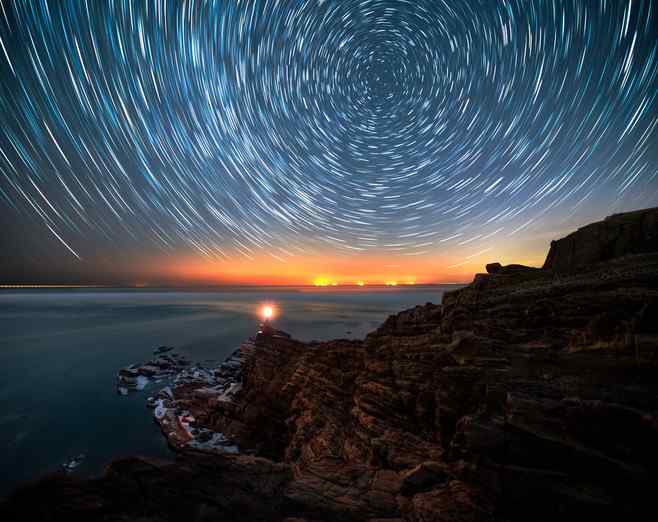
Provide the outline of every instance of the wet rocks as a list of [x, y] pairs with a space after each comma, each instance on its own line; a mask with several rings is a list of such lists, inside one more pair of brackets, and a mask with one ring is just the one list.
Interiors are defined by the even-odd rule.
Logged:
[[149, 361], [141, 365], [133, 364], [119, 370], [117, 377], [117, 392], [121, 395], [127, 395], [131, 391], [141, 391], [148, 385], [153, 382], [161, 382], [164, 380], [171, 379], [191, 363], [184, 356], [174, 353], [166, 353], [172, 351], [174, 348], [161, 347], [154, 350], [155, 357]]
[[71, 473], [81, 465], [86, 458], [85, 454], [81, 453], [66, 460], [62, 465], [62, 469], [67, 473]]
[[199, 365], [189, 365], [179, 370], [171, 380], [171, 386], [166, 386], [155, 395], [147, 398], [147, 406], [153, 408], [154, 420], [160, 427], [170, 446], [177, 451], [192, 449], [202, 451], [221, 453], [238, 453], [238, 447], [213, 422], [216, 410], [222, 406], [229, 408], [242, 388], [243, 366], [248, 358], [253, 354], [254, 347], [253, 340], [247, 340], [222, 363], [215, 367], [209, 368]]
[[163, 346], [154, 350], [155, 358], [141, 365], [131, 365], [120, 370], [117, 375], [117, 390], [120, 395], [127, 395], [131, 391], [142, 390], [151, 383], [166, 384], [153, 395], [146, 398], [146, 405], [153, 410], [153, 416], [171, 448], [178, 451], [186, 449], [222, 453], [238, 453], [238, 447], [223, 434], [204, 424], [205, 418], [220, 403], [230, 404], [241, 388], [242, 364], [246, 355], [250, 353], [251, 345], [249, 340], [217, 367], [210, 368], [197, 364], [193, 364], [182, 356], [172, 352], [173, 348]]

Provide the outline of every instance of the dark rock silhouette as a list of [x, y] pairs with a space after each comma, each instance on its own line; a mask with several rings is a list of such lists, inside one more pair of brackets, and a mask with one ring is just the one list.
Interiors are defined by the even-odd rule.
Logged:
[[302, 343], [269, 328], [260, 332], [245, 360], [242, 388], [233, 401], [207, 400], [188, 386], [174, 389], [177, 403], [182, 404], [204, 425], [225, 434], [254, 455], [221, 455], [200, 451], [186, 451], [173, 463], [155, 463], [137, 458], [112, 463], [104, 477], [84, 482], [69, 476], [51, 477], [21, 488], [0, 507], [2, 520], [330, 520], [447, 521], [657, 520], [658, 514], [653, 497], [658, 473], [658, 263], [656, 209], [614, 216], [553, 243], [544, 269], [493, 263], [467, 287], [445, 294], [442, 305], [425, 304], [390, 317], [364, 340]]
[[601, 262], [633, 254], [639, 254], [658, 251], [658, 208], [653, 208], [632, 212], [612, 215], [601, 221], [588, 225], [557, 241], [553, 241], [543, 268], [552, 270], [556, 272], [571, 272]]

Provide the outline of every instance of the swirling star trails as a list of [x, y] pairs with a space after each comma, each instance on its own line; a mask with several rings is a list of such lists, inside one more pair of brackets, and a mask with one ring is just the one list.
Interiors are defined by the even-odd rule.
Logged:
[[450, 251], [465, 261], [527, 233], [542, 219], [559, 219], [581, 208], [604, 208], [626, 203], [642, 206], [657, 202], [658, 1], [518, 0], [475, 2], [468, 0], [330, 0], [179, 1], [2, 0], [0, 14], [0, 202], [14, 212], [32, 215], [77, 259], [91, 251], [87, 238], [118, 245], [127, 237], [164, 250], [187, 248], [212, 259], [253, 258], [266, 252], [278, 261], [329, 249], [337, 252], [416, 256]]

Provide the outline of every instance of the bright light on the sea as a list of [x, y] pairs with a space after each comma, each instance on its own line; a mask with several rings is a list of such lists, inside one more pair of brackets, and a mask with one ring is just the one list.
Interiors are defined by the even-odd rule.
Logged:
[[267, 305], [262, 308], [261, 313], [264, 319], [265, 320], [269, 320], [273, 318], [274, 314], [274, 308], [271, 306]]

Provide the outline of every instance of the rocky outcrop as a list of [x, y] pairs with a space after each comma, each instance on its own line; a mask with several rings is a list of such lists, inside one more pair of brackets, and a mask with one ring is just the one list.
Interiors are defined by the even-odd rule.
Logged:
[[[113, 464], [103, 479], [76, 483], [71, 476], [21, 489], [0, 508], [0, 515], [41, 514], [34, 499], [46, 500], [59, 508], [52, 520], [76, 515], [104, 520], [305, 520], [510, 521], [571, 519], [624, 520], [656, 520], [658, 513], [652, 496], [658, 470], [658, 253], [630, 251], [585, 266], [573, 264], [568, 271], [492, 264], [467, 287], [446, 294], [441, 305], [425, 304], [390, 317], [363, 341], [340, 340], [304, 344], [268, 327], [255, 336], [250, 356], [243, 359], [241, 390], [228, 400], [209, 400], [193, 386], [174, 387], [171, 408], [185, 407], [207, 429], [224, 435], [237, 443], [244, 454], [225, 455], [186, 448], [174, 464], [157, 465], [137, 459]], [[642, 237], [654, 237], [655, 227]]]
[[455, 317], [452, 338], [462, 343], [453, 353], [461, 355], [457, 376], [466, 369], [477, 374], [479, 405], [467, 411], [449, 412], [456, 428], [449, 447], [450, 459], [463, 460], [472, 482], [494, 494], [497, 509], [512, 519], [528, 517], [538, 520], [580, 515], [605, 519], [630, 517], [641, 520], [652, 520], [656, 514], [649, 492], [658, 471], [658, 452], [656, 448], [658, 402], [657, 373], [658, 340], [645, 317], [653, 315], [658, 296], [658, 254], [622, 257], [567, 276], [544, 271], [479, 277], [471, 286], [445, 296], [442, 309], [447, 321]]
[[637, 211], [609, 216], [605, 220], [588, 225], [557, 241], [553, 241], [543, 268], [559, 272], [571, 272], [601, 262], [632, 254], [640, 254], [658, 251], [658, 208]]

